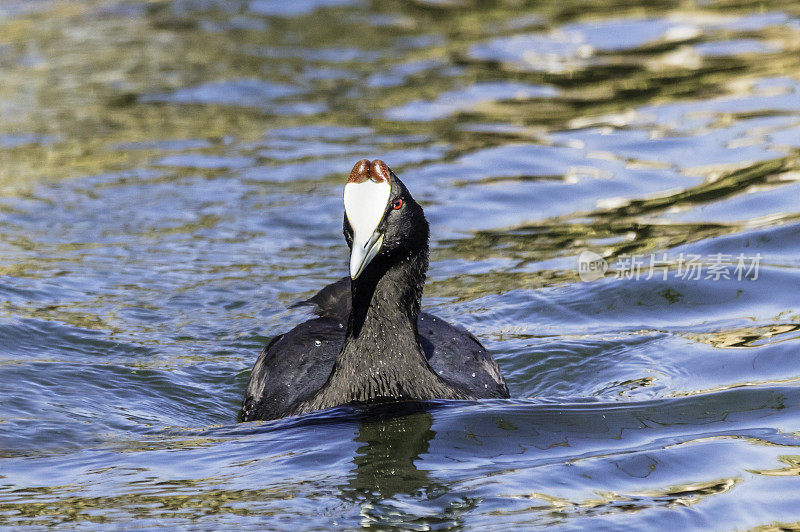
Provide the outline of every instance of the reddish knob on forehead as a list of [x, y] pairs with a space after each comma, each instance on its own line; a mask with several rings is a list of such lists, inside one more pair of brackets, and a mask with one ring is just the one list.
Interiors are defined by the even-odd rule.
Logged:
[[382, 161], [377, 159], [371, 162], [366, 159], [361, 159], [354, 166], [348, 178], [348, 183], [361, 183], [371, 178], [374, 182], [390, 182], [390, 171], [387, 165]]
[[361, 183], [365, 181], [369, 178], [370, 170], [371, 166], [369, 160], [365, 159], [360, 159], [354, 166], [350, 174], [347, 183]]
[[387, 165], [381, 160], [377, 159], [372, 162], [370, 174], [371, 179], [376, 182], [389, 182], [390, 178], [390, 171]]

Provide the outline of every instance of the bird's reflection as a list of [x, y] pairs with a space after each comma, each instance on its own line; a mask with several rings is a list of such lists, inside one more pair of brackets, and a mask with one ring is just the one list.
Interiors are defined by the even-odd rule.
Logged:
[[362, 443], [357, 449], [353, 462], [355, 466], [348, 484], [347, 489], [353, 497], [363, 496], [389, 498], [399, 493], [410, 494], [429, 487], [431, 483], [428, 471], [418, 469], [415, 463], [421, 455], [427, 452], [429, 443], [436, 433], [431, 429], [433, 421], [432, 414], [421, 404], [408, 404], [400, 408], [396, 406], [368, 412], [360, 425], [355, 441]]
[[[359, 504], [365, 523], [390, 525], [394, 522], [404, 522], [409, 519], [439, 524], [448, 523], [457, 525], [460, 515], [471, 507], [468, 501], [458, 499], [455, 509], [449, 497], [444, 497], [439, 504], [433, 504], [439, 510], [426, 517], [411, 511], [413, 502], [422, 499], [429, 501], [448, 494], [447, 486], [431, 476], [429, 471], [418, 467], [419, 459], [428, 452], [429, 446], [436, 433], [432, 428], [433, 422], [432, 405], [428, 403], [404, 403], [376, 407], [364, 412], [354, 441], [360, 443], [353, 460], [354, 466], [346, 484], [342, 489], [342, 497], [349, 502]], [[403, 507], [409, 505], [408, 512], [404, 512]]]

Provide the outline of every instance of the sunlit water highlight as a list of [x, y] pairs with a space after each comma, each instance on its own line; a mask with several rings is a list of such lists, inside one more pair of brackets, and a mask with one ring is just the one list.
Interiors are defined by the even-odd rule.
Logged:
[[[0, 525], [9, 526], [322, 529], [360, 527], [508, 529], [541, 525], [575, 528], [742, 529], [800, 522], [800, 289], [800, 8], [788, 2], [623, 2], [404, 2], [327, 0], [9, 1], [0, 4]], [[432, 226], [432, 261], [424, 306], [470, 329], [491, 349], [511, 386], [511, 401], [444, 402], [369, 413], [342, 409], [268, 423], [234, 423], [248, 373], [263, 343], [309, 316], [288, 306], [346, 273], [347, 255], [341, 231], [341, 185], [354, 162], [363, 157], [387, 160], [423, 204]], [[587, 250], [611, 265], [603, 278], [582, 283], [576, 258]], [[685, 275], [677, 259], [693, 257], [705, 268], [699, 279]], [[737, 257], [759, 262], [757, 274], [735, 276]], [[729, 260], [729, 277], [707, 275], [721, 256]], [[643, 259], [642, 275], [623, 271], [632, 256]], [[650, 257], [665, 258], [667, 266], [647, 275]]]

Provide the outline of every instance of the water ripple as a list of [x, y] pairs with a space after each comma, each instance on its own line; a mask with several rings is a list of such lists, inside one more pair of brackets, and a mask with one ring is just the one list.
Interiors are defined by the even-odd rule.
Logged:
[[[528, 529], [533, 527], [723, 529], [788, 526], [798, 521], [799, 317], [798, 308], [800, 101], [800, 12], [795, 4], [766, 0], [755, 7], [725, 0], [700, 5], [620, 2], [494, 2], [305, 0], [65, 2], [4, 2], [0, 12], [0, 383], [0, 526], [228, 529], [404, 528]], [[341, 184], [355, 161], [363, 157], [386, 159], [423, 204], [431, 224], [432, 261], [423, 306], [468, 328], [490, 348], [508, 379], [513, 399], [480, 402], [434, 402], [362, 410], [346, 407], [274, 422], [235, 424], [235, 416], [254, 358], [268, 339], [309, 317], [307, 310], [288, 306], [346, 274], [347, 251], [342, 235]], [[758, 262], [757, 275], [707, 275], [715, 261], [738, 259]], [[583, 281], [576, 258], [590, 251], [610, 266], [601, 279]], [[688, 277], [679, 260], [694, 257], [704, 274]], [[640, 276], [623, 267], [634, 256], [642, 259]], [[649, 276], [646, 267], [657, 257], [668, 265]]]

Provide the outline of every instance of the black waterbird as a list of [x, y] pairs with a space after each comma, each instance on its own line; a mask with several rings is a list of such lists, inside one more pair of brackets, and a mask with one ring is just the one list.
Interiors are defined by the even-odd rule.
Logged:
[[391, 401], [420, 401], [438, 399], [504, 398], [509, 396], [507, 385], [495, 361], [479, 341], [465, 329], [449, 324], [433, 315], [419, 311], [428, 263], [429, 226], [422, 209], [405, 186], [382, 160], [356, 162], [345, 186], [343, 233], [351, 251], [349, 276], [325, 287], [313, 297], [301, 303], [313, 306], [317, 316], [274, 338], [262, 351], [252, 371], [239, 419], [243, 421], [280, 418], [347, 404], [368, 404]]

